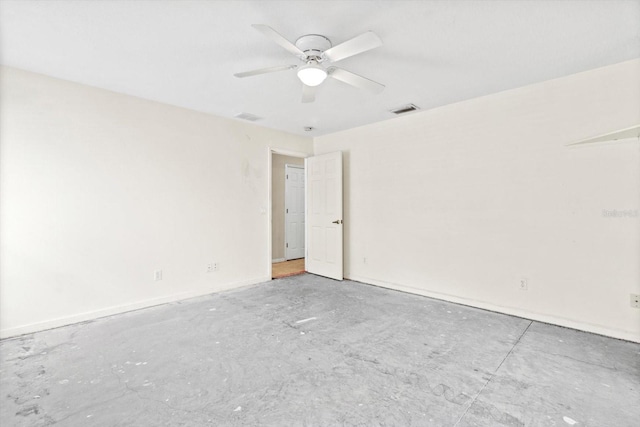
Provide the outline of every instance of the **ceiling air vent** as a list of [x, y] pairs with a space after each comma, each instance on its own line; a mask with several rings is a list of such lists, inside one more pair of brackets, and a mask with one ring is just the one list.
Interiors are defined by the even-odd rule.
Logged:
[[407, 104], [407, 105], [394, 109], [390, 110], [390, 112], [399, 115], [419, 110], [419, 109], [420, 108], [413, 104]]
[[262, 118], [249, 113], [242, 113], [235, 115], [235, 117], [240, 119], [247, 120], [253, 122], [257, 121], [262, 119]]

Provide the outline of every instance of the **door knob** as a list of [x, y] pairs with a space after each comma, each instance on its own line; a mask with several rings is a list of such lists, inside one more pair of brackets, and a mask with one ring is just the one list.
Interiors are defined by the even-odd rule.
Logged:
[[331, 223], [337, 224], [341, 224], [344, 222], [341, 220], [336, 220]]

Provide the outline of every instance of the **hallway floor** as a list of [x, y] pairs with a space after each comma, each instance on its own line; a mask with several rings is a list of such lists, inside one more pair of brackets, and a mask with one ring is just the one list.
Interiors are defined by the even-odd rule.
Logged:
[[291, 260], [272, 264], [272, 278], [281, 278], [305, 273], [305, 261], [304, 257], [299, 259]]
[[33, 334], [0, 342], [0, 424], [6, 426], [206, 426], [378, 426], [594, 426], [632, 427], [640, 420], [640, 345], [349, 281], [339, 282], [307, 274]]

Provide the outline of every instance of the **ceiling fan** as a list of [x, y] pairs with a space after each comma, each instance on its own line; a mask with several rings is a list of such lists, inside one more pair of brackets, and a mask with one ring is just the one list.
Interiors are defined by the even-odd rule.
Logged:
[[326, 67], [325, 64], [336, 62], [383, 45], [381, 39], [374, 33], [370, 31], [364, 33], [334, 47], [328, 38], [322, 35], [312, 34], [302, 36], [296, 40], [295, 44], [290, 42], [269, 26], [255, 23], [253, 27], [302, 61], [305, 65], [285, 65], [265, 68], [233, 74], [235, 76], [241, 78], [274, 72], [297, 69], [297, 75], [303, 84], [302, 103], [314, 102], [317, 88], [328, 76], [355, 87], [377, 93], [381, 92], [385, 86], [379, 83], [338, 67], [332, 66]]

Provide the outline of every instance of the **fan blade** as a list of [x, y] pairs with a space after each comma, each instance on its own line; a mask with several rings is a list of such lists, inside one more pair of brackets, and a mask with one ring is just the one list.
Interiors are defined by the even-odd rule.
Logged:
[[306, 54], [292, 43], [286, 39], [272, 28], [266, 25], [260, 24], [253, 24], [252, 26], [266, 36], [292, 54], [302, 58], [306, 58]]
[[374, 93], [380, 93], [385, 87], [385, 86], [374, 81], [353, 73], [337, 67], [331, 67], [327, 70], [328, 76], [358, 88], [367, 90]]
[[282, 71], [297, 68], [297, 65], [286, 65], [282, 66], [278, 66], [260, 69], [244, 72], [234, 74], [235, 77], [241, 78], [253, 76], [268, 73]]
[[315, 97], [316, 91], [318, 86], [308, 86], [303, 84], [302, 97], [302, 103], [310, 103], [315, 101]]
[[369, 31], [354, 38], [333, 47], [327, 50], [323, 53], [323, 57], [332, 62], [335, 62], [366, 51], [376, 48], [382, 45], [382, 41], [376, 34], [371, 31]]

